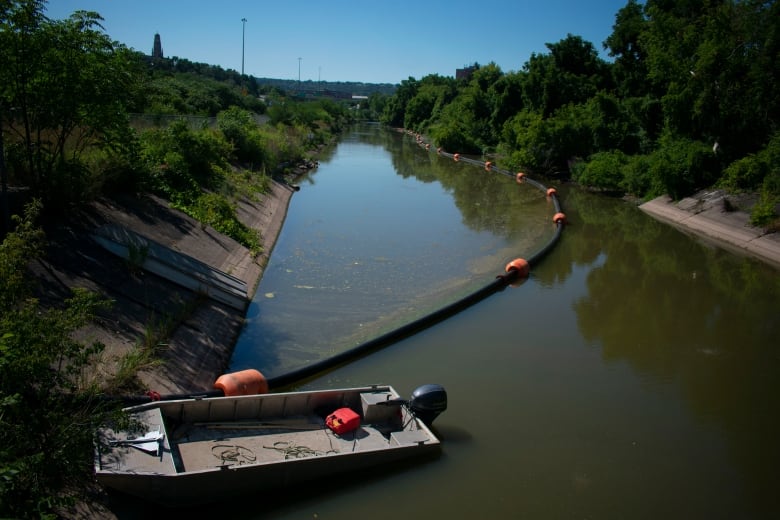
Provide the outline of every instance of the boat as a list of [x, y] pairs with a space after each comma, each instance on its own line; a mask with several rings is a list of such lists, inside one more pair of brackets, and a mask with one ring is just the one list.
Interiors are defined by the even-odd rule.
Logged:
[[446, 392], [440, 385], [428, 384], [415, 389], [410, 400], [404, 400], [389, 384], [353, 388], [162, 400], [126, 407], [131, 427], [99, 430], [96, 443], [95, 470], [97, 481], [107, 488], [172, 507], [216, 502], [239, 495], [263, 493], [317, 479], [322, 479], [415, 457], [434, 456], [441, 451], [441, 443], [429, 425], [446, 407]]

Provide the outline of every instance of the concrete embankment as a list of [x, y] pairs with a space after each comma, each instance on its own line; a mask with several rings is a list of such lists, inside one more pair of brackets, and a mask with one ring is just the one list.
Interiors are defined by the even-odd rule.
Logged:
[[[147, 387], [163, 393], [174, 393], [187, 392], [201, 389], [210, 390], [215, 380], [227, 370], [236, 340], [243, 326], [246, 309], [237, 310], [216, 301], [208, 301], [198, 306], [196, 310], [173, 334], [165, 352], [165, 366], [160, 370], [149, 371], [141, 378]], [[175, 245], [175, 249], [243, 281], [248, 289], [247, 298], [252, 298], [282, 227], [293, 191], [289, 186], [279, 183], [273, 183], [269, 192], [257, 203], [245, 201], [238, 205], [239, 220], [262, 234], [263, 252], [255, 259], [247, 249], [237, 243], [225, 248], [225, 238], [216, 234], [207, 234], [206, 238], [187, 234]]]
[[[70, 217], [68, 221], [46, 226], [48, 244], [46, 258], [31, 265], [33, 273], [40, 283], [41, 302], [55, 305], [69, 297], [71, 288], [81, 286], [113, 302], [109, 308], [101, 311], [96, 322], [80, 331], [79, 338], [86, 342], [99, 342], [106, 346], [96, 372], [117, 373], [120, 358], [138, 346], [151, 343], [163, 360], [159, 366], [144, 366], [138, 375], [144, 388], [164, 394], [174, 394], [211, 390], [214, 382], [228, 367], [237, 338], [243, 326], [246, 307], [240, 308], [206, 296], [204, 292], [143, 269], [144, 259], [122, 257], [106, 248], [96, 238], [102, 230], [126, 230], [125, 236], [141, 237], [171, 255], [165, 258], [180, 258], [179, 275], [187, 271], [185, 259], [240, 282], [245, 291], [247, 300], [251, 300], [283, 224], [293, 189], [283, 183], [273, 182], [270, 190], [257, 201], [244, 200], [238, 203], [238, 217], [244, 224], [261, 232], [263, 251], [256, 259], [246, 247], [172, 208], [165, 201], [152, 196], [105, 199], [95, 202], [85, 211]], [[126, 246], [125, 253], [146, 256], [132, 248]]]
[[657, 219], [671, 224], [685, 231], [701, 237], [739, 254], [750, 255], [780, 269], [780, 233], [768, 233], [763, 229], [750, 225], [749, 216], [745, 211], [735, 210], [727, 201], [726, 194], [720, 191], [704, 191], [676, 202], [667, 196], [662, 196], [640, 205], [640, 209]]

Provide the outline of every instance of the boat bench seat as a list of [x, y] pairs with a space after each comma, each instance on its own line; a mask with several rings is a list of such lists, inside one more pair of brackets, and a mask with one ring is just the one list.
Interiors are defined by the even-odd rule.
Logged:
[[101, 430], [102, 440], [109, 444], [114, 443], [115, 445], [105, 450], [101, 449], [100, 458], [100, 468], [104, 470], [126, 471], [130, 470], [137, 473], [166, 474], [177, 474], [168, 437], [162, 416], [159, 407], [140, 412], [136, 417], [147, 432], [159, 431], [165, 436], [160, 440], [157, 452], [143, 450], [128, 443], [126, 432], [117, 433], [109, 429]]
[[426, 432], [419, 430], [411, 431], [395, 432], [391, 433], [390, 444], [394, 446], [398, 446], [423, 443], [430, 439]]

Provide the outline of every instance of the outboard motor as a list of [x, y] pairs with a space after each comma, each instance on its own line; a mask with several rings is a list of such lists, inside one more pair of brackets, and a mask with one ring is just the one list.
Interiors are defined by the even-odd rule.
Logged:
[[440, 413], [446, 410], [447, 406], [447, 396], [446, 391], [441, 385], [435, 384], [426, 384], [415, 389], [408, 404], [409, 409], [424, 423], [430, 427], [432, 423]]

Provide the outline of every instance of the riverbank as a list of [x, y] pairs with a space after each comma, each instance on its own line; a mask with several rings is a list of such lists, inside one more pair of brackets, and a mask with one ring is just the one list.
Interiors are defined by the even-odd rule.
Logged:
[[[155, 275], [145, 272], [101, 247], [92, 237], [95, 231], [105, 225], [121, 226], [171, 250], [188, 256], [242, 280], [248, 288], [249, 298], [254, 294], [283, 225], [294, 190], [288, 184], [273, 181], [269, 190], [256, 201], [242, 200], [237, 202], [237, 215], [243, 223], [261, 233], [263, 251], [255, 258], [247, 248], [171, 207], [166, 201], [153, 196], [101, 199], [63, 222], [44, 224], [48, 242], [45, 258], [31, 265], [32, 273], [40, 283], [41, 303], [55, 306], [68, 297], [72, 287], [84, 287], [112, 301], [110, 308], [101, 311], [94, 323], [80, 331], [79, 338], [86, 342], [100, 341], [105, 347], [95, 371], [84, 377], [100, 379], [120, 369], [119, 360], [140, 345], [152, 340], [161, 363], [139, 367], [138, 377], [143, 388], [164, 394], [194, 392], [213, 389], [213, 383], [228, 367], [235, 343], [244, 323], [245, 312], [202, 296]], [[81, 502], [72, 510], [63, 512], [63, 517], [76, 518], [92, 517], [117, 518], [107, 495], [97, 486], [88, 491], [90, 498]]]
[[[95, 323], [81, 331], [81, 340], [98, 341], [106, 346], [96, 373], [99, 378], [120, 370], [120, 360], [139, 345], [151, 343], [162, 362], [136, 367], [142, 389], [171, 394], [211, 390], [214, 381], [228, 369], [234, 346], [244, 324], [244, 312], [205, 297], [133, 266], [102, 248], [91, 238], [96, 229], [105, 225], [119, 225], [164, 247], [236, 277], [247, 285], [249, 299], [253, 296], [283, 225], [294, 189], [286, 184], [274, 181], [269, 191], [257, 201], [238, 201], [238, 216], [243, 223], [261, 233], [264, 251], [256, 258], [242, 245], [172, 208], [164, 201], [153, 196], [104, 199], [93, 203], [89, 209], [47, 233], [50, 241], [46, 259], [36, 263], [33, 268], [42, 285], [41, 299], [55, 305], [68, 297], [71, 287], [84, 287], [112, 300], [112, 306], [101, 313]], [[725, 196], [720, 192], [703, 192], [677, 202], [662, 196], [641, 205], [640, 209], [655, 218], [741, 254], [752, 255], [780, 269], [780, 235], [750, 226], [747, 212], [723, 201]]]
[[752, 256], [780, 269], [780, 233], [770, 232], [751, 225], [749, 215], [741, 202], [732, 200], [721, 190], [706, 190], [678, 201], [674, 201], [668, 196], [662, 196], [640, 205], [640, 209], [658, 220], [669, 223], [682, 230], [712, 242], [739, 254]]
[[237, 203], [238, 217], [245, 224], [261, 233], [263, 251], [255, 258], [246, 247], [168, 205], [166, 201], [153, 196], [101, 199], [63, 223], [45, 226], [49, 243], [45, 259], [35, 263], [32, 268], [41, 285], [41, 301], [54, 305], [68, 297], [71, 287], [84, 287], [112, 301], [110, 308], [101, 311], [94, 323], [80, 331], [79, 338], [86, 342], [98, 341], [105, 346], [99, 365], [91, 376], [99, 379], [122, 370], [121, 359], [141, 345], [153, 348], [161, 362], [128, 367], [128, 373], [137, 372], [142, 388], [165, 394], [184, 393], [211, 390], [214, 382], [228, 368], [234, 345], [243, 325], [245, 311], [230, 307], [147, 272], [104, 249], [92, 237], [101, 226], [119, 226], [173, 251], [187, 256], [241, 280], [246, 284], [250, 301], [255, 291], [282, 227], [294, 189], [282, 182], [272, 182], [269, 190], [256, 201], [242, 200]]

